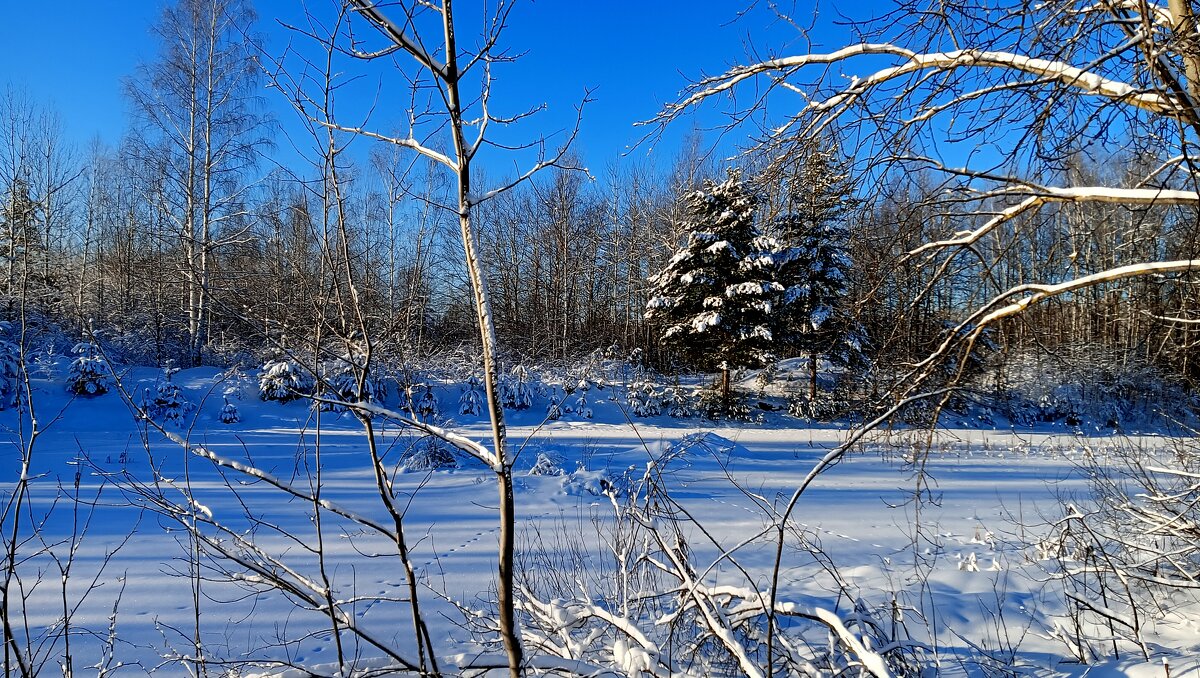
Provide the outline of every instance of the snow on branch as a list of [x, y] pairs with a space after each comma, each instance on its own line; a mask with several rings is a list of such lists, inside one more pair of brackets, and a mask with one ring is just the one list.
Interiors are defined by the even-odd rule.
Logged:
[[[977, 327], [973, 333], [978, 334], [986, 326], [998, 320], [1018, 314], [1033, 305], [1049, 298], [1107, 282], [1112, 282], [1123, 279], [1158, 274], [1187, 272], [1191, 271], [1200, 272], [1200, 260], [1177, 260], [1171, 261], [1134, 264], [1110, 269], [1056, 284], [1029, 284], [1017, 286], [1000, 295], [977, 315], [983, 315], [973, 324]], [[983, 314], [989, 308], [997, 301], [1023, 293], [1027, 294], [1017, 301]]]
[[1102, 186], [1083, 186], [1079, 187], [1044, 187], [1011, 189], [995, 195], [1017, 195], [1034, 193], [1022, 201], [1005, 209], [975, 230], [957, 232], [953, 238], [927, 243], [908, 252], [908, 256], [915, 256], [932, 249], [971, 245], [999, 226], [1025, 213], [1050, 203], [1071, 203], [1094, 202], [1136, 205], [1200, 205], [1200, 192], [1146, 188], [1118, 188]]
[[495, 469], [501, 468], [501, 464], [496, 454], [482, 444], [447, 429], [425, 423], [395, 411], [371, 403], [361, 402], [348, 402], [313, 398], [320, 402], [326, 402], [362, 412], [383, 417], [440, 439]]
[[[370, 0], [353, 0], [354, 10], [366, 18], [374, 27], [397, 47], [408, 53], [425, 68], [442, 78], [448, 77], [447, 67], [436, 59], [415, 40], [411, 36], [407, 30], [398, 26], [388, 18]], [[406, 26], [412, 26], [413, 18], [410, 13], [406, 18]]]
[[1113, 99], [1157, 114], [1176, 115], [1183, 110], [1173, 99], [1160, 93], [1145, 90], [1060, 61], [1035, 58], [1011, 52], [969, 49], [944, 52], [920, 53], [888, 43], [876, 44], [864, 43], [829, 52], [778, 58], [732, 69], [721, 75], [704, 79], [689, 88], [690, 95], [668, 106], [649, 122], [665, 123], [675, 118], [683, 111], [709, 98], [730, 90], [742, 82], [764, 74], [783, 72], [790, 74], [808, 66], [837, 64], [862, 56], [896, 56], [904, 63], [878, 70], [863, 78], [854, 77], [847, 87], [825, 100], [811, 102], [807, 108], [820, 111], [851, 103], [875, 87], [910, 74], [928, 70], [949, 71], [961, 68], [992, 68], [1018, 72], [1073, 87], [1084, 93]]

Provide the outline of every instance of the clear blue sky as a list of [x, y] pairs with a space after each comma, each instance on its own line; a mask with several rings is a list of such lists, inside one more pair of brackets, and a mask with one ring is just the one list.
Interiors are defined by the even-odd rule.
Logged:
[[[519, 63], [503, 71], [498, 86], [499, 103], [519, 107], [545, 102], [550, 110], [535, 125], [551, 131], [568, 126], [574, 115], [573, 107], [589, 88], [595, 101], [586, 108], [578, 150], [593, 167], [601, 168], [644, 134], [632, 123], [652, 116], [694, 76], [722, 71], [731, 64], [748, 61], [747, 46], [787, 53], [805, 49], [794, 29], [772, 21], [764, 7], [748, 17], [734, 22], [744, 2], [717, 0], [673, 1], [616, 0], [596, 2], [573, 0], [527, 0], [515, 10], [505, 44], [527, 54]], [[148, 28], [161, 12], [163, 0], [63, 0], [59, 2], [4, 2], [0, 40], [0, 82], [27, 89], [37, 101], [50, 104], [62, 114], [69, 138], [83, 145], [95, 136], [115, 145], [130, 123], [121, 84], [139, 62], [154, 59], [156, 49]], [[277, 50], [289, 37], [275, 19], [297, 13], [297, 0], [259, 0], [256, 5], [270, 50]], [[841, 45], [845, 33], [827, 26], [814, 34], [817, 50]], [[292, 113], [273, 92], [267, 95], [268, 107], [286, 126]], [[669, 154], [691, 125], [685, 122], [664, 139], [663, 150]], [[325, 5], [324, 0], [313, 0], [308, 4], [318, 14]], [[383, 79], [383, 86], [402, 86], [398, 79]], [[711, 116], [694, 121], [700, 127], [715, 120]]]

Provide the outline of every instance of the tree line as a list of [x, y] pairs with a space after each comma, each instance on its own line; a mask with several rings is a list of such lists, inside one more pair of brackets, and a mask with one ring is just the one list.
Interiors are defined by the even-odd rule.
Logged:
[[[253, 8], [242, 0], [184, 0], [165, 9], [155, 28], [160, 53], [126, 80], [132, 129], [117, 146], [72, 147], [55, 111], [11, 85], [0, 98], [0, 250], [5, 255], [0, 287], [5, 315], [14, 320], [20, 307], [35, 324], [73, 337], [94, 331], [130, 361], [176, 365], [223, 364], [276, 347], [299, 348], [314, 342], [313, 327], [338, 321], [339, 271], [354, 269], [370, 332], [383, 351], [401, 361], [476, 340], [466, 273], [458, 255], [450, 184], [427, 163], [381, 144], [364, 158], [335, 157], [340, 173], [333, 200], [319, 147], [309, 168], [268, 169], [274, 165], [273, 122], [261, 113], [267, 75], [252, 31]], [[1014, 219], [1022, 223], [1014, 239], [987, 238], [959, 246], [975, 256], [944, 258], [926, 247], [1020, 207], [1001, 193], [978, 205], [944, 199], [981, 183], [911, 169], [864, 175], [833, 132], [742, 155], [735, 161], [755, 237], [774, 239], [784, 290], [774, 304], [788, 328], [757, 338], [774, 357], [845, 354], [832, 345], [848, 336], [874, 374], [918, 359], [937, 346], [962, 309], [1022, 281], [1074, 278], [1149, 257], [1195, 256], [1194, 209], [1178, 206], [1064, 202]], [[640, 353], [661, 370], [760, 365], [763, 360], [727, 359], [718, 345], [672, 343], [673, 326], [651, 302], [669, 295], [658, 282], [679, 250], [704, 245], [695, 234], [719, 231], [719, 217], [698, 207], [696, 192], [719, 185], [728, 169], [704, 155], [698, 136], [664, 167], [626, 158], [590, 175], [579, 157], [483, 204], [474, 215], [499, 343], [514, 360], [566, 360], [612, 345]], [[1192, 351], [1200, 325], [1171, 311], [1195, 303], [1196, 282], [1187, 277], [1100, 284], [994, 328], [997, 353], [1105, 354], [1118, 364], [1137, 360], [1193, 382], [1200, 376]], [[1145, 150], [1120, 156], [1074, 153], [1058, 170], [1065, 183], [1130, 183], [1161, 158]], [[836, 307], [840, 330], [823, 329], [818, 315]], [[729, 274], [738, 264], [717, 257], [706, 266]], [[831, 265], [815, 268], [811, 257], [823, 247]]]

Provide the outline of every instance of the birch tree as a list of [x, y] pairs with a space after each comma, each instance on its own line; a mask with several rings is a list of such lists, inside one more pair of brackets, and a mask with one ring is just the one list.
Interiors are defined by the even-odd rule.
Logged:
[[199, 366], [210, 320], [213, 261], [218, 248], [242, 236], [236, 224], [245, 209], [246, 171], [253, 165], [258, 149], [265, 143], [252, 100], [258, 72], [249, 30], [255, 15], [247, 0], [180, 0], [166, 8], [153, 30], [161, 48], [158, 60], [144, 65], [125, 89], [149, 133], [142, 138], [139, 151], [145, 170], [159, 175], [161, 188], [146, 196], [173, 224], [181, 254], [180, 269], [185, 286], [181, 304], [186, 313], [187, 363]]

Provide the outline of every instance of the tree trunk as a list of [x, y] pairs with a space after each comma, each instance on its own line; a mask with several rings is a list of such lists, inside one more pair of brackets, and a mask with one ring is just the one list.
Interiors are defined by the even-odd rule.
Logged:
[[721, 379], [721, 384], [722, 406], [725, 413], [729, 413], [731, 404], [731, 394], [730, 371], [727, 363], [722, 362], [721, 367], [722, 372]]
[[810, 403], [815, 402], [817, 394], [818, 366], [818, 356], [815, 352], [811, 352], [809, 358], [809, 392], [808, 396]]

